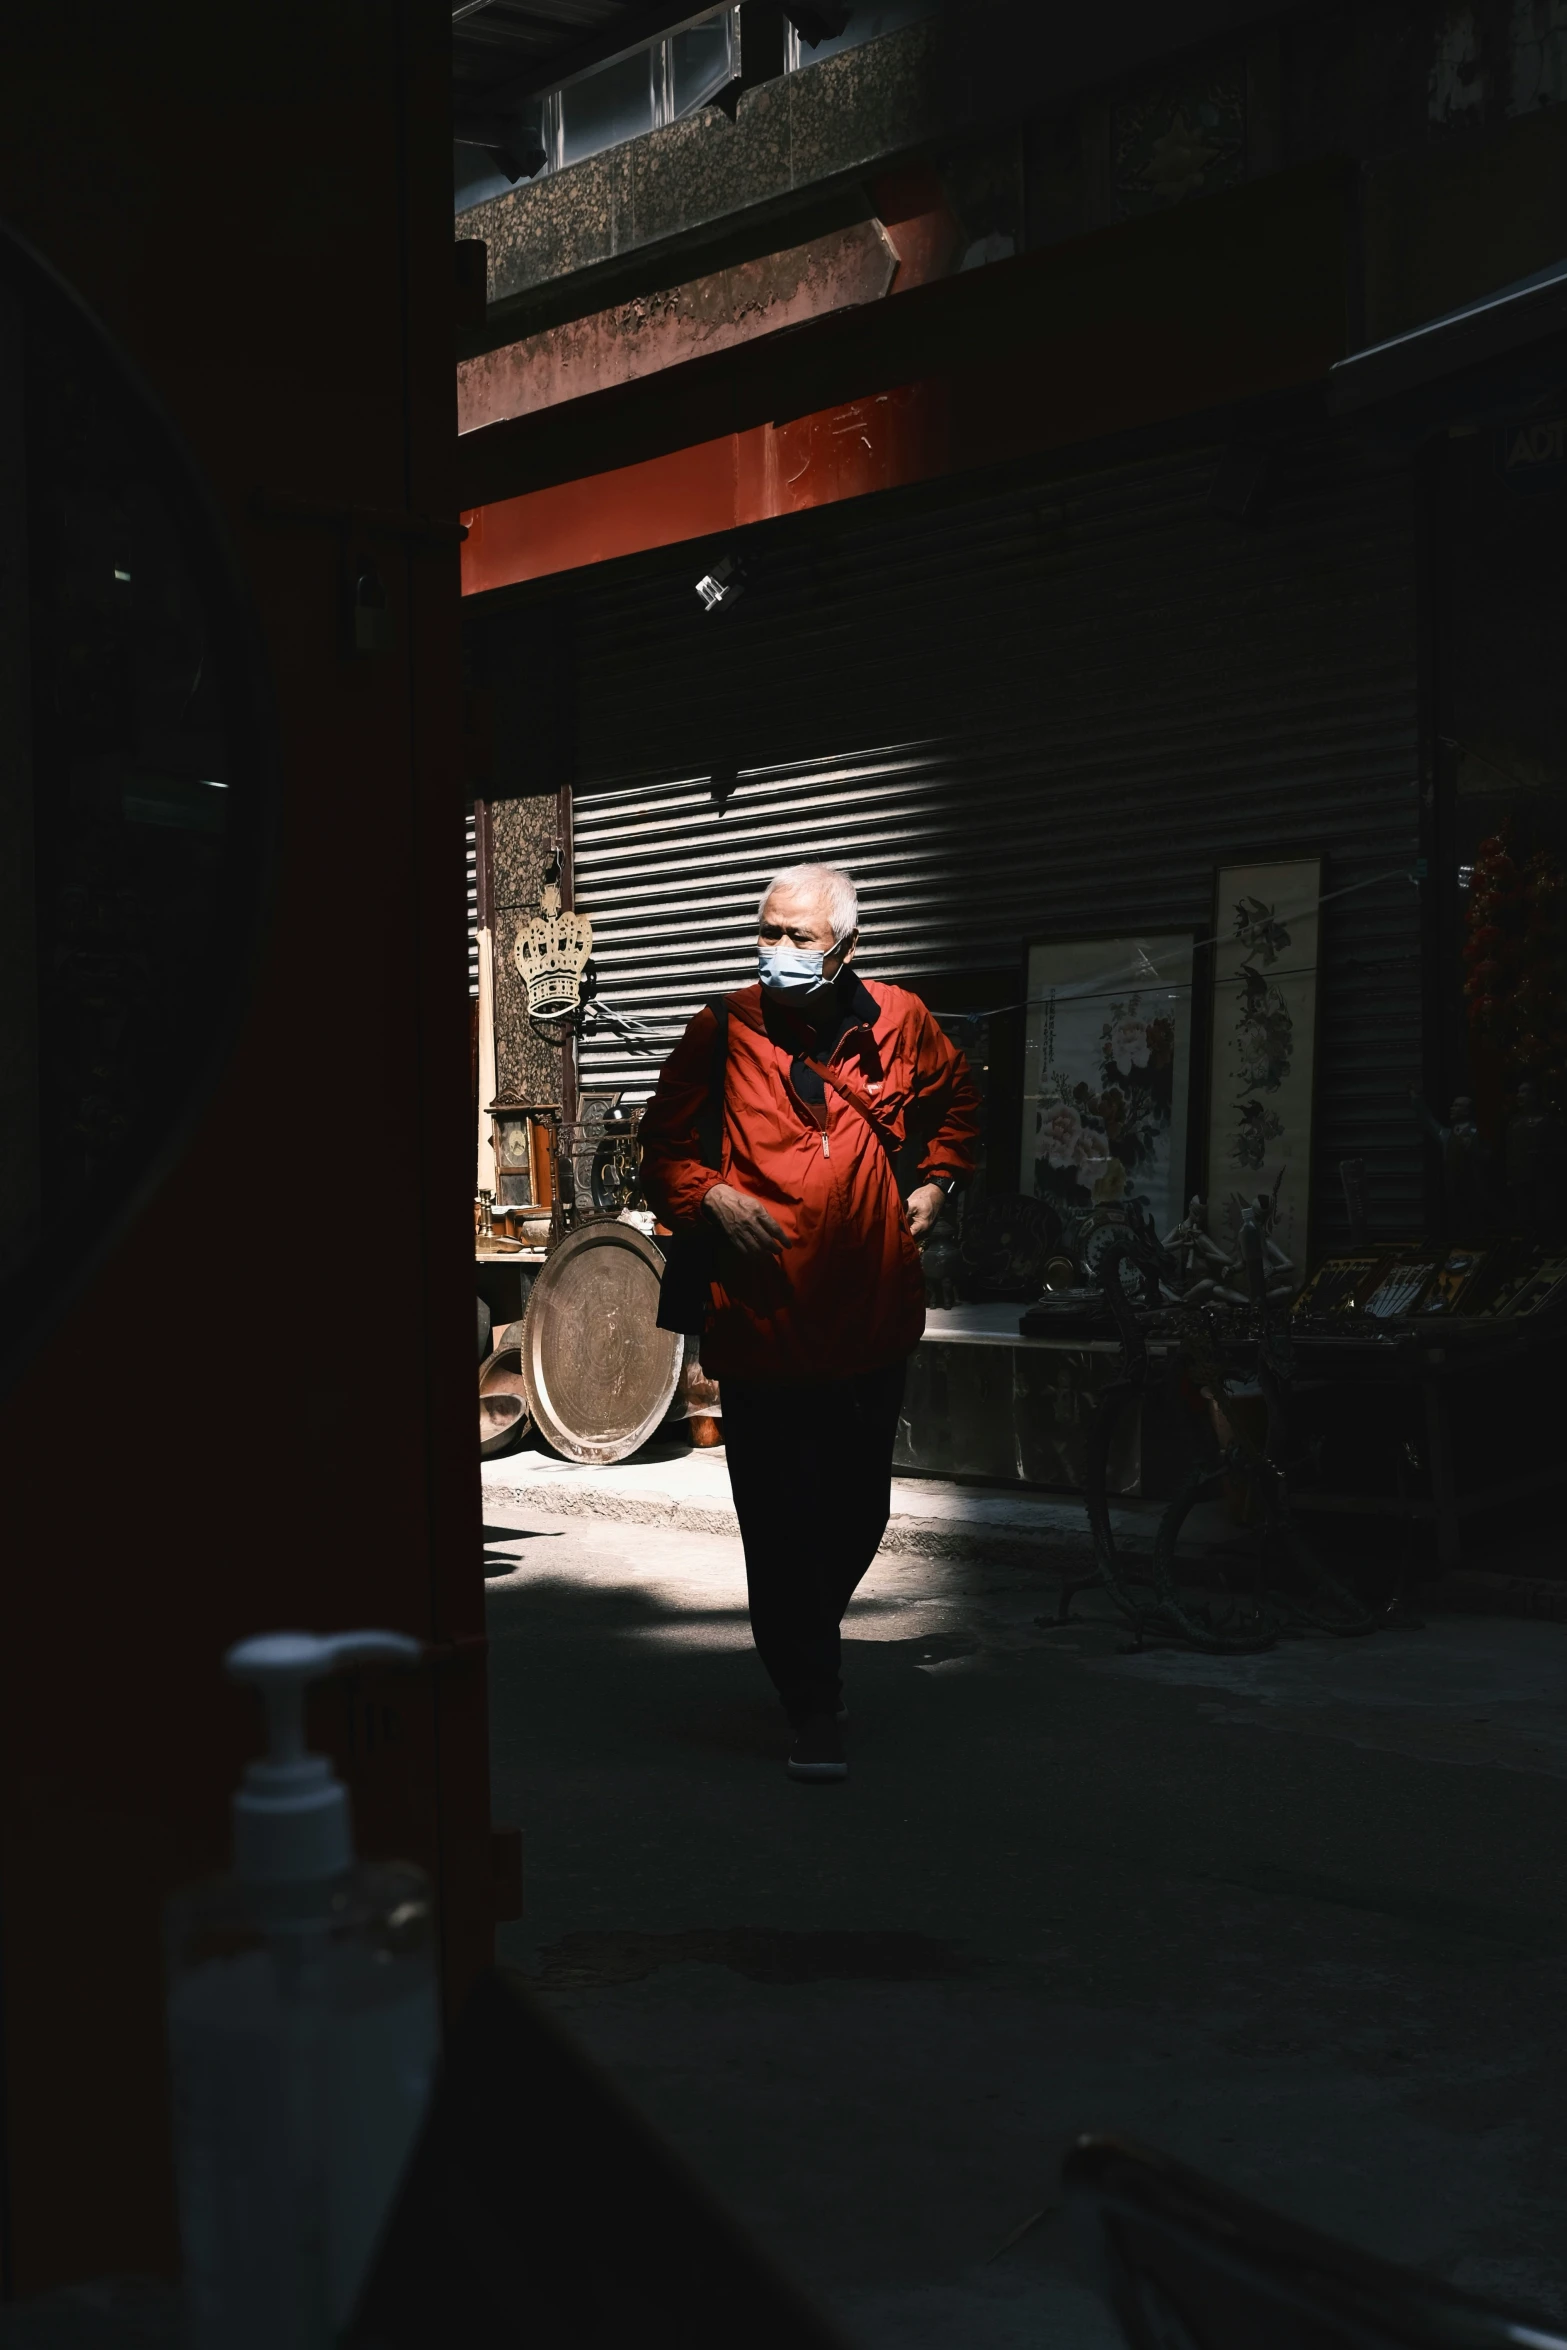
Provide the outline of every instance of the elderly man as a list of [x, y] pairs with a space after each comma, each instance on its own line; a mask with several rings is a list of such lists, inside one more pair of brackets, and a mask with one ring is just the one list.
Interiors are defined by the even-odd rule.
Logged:
[[854, 967], [859, 907], [850, 875], [829, 865], [796, 865], [773, 878], [758, 909], [758, 981], [697, 1014], [666, 1063], [641, 1128], [646, 1196], [689, 1251], [696, 1232], [709, 1236], [701, 1342], [703, 1368], [720, 1382], [728, 1466], [745, 1552], [753, 1639], [794, 1729], [787, 1771], [805, 1781], [846, 1777], [840, 1668], [840, 1621], [881, 1540], [890, 1510], [891, 1460], [909, 1355], [925, 1327], [918, 1242], [932, 1229], [950, 1193], [972, 1170], [979, 1097], [965, 1064], [917, 997], [861, 978]]

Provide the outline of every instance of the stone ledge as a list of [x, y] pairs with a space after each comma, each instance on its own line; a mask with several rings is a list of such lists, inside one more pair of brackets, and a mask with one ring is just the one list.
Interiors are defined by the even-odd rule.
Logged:
[[950, 129], [951, 93], [940, 18], [931, 18], [754, 89], [743, 98], [734, 124], [711, 107], [486, 201], [456, 216], [459, 236], [483, 239], [488, 251], [488, 301], [491, 307], [639, 251], [652, 253], [697, 234], [865, 173]]

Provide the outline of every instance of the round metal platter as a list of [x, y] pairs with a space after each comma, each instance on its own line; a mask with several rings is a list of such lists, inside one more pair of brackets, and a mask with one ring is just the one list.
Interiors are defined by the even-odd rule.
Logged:
[[665, 1418], [679, 1382], [683, 1356], [682, 1336], [657, 1328], [658, 1294], [665, 1262], [655, 1243], [631, 1225], [608, 1221], [581, 1226], [555, 1247], [534, 1283], [523, 1322], [522, 1376], [534, 1422], [546, 1440], [569, 1460], [599, 1466], [626, 1458], [651, 1436]]

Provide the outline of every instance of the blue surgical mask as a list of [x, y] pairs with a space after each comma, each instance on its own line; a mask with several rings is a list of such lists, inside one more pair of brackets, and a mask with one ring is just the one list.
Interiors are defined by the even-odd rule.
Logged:
[[805, 995], [819, 990], [824, 983], [823, 966], [829, 955], [837, 952], [841, 941], [828, 950], [800, 948], [787, 941], [760, 944], [758, 951], [758, 972], [762, 986], [772, 992], [783, 995]]

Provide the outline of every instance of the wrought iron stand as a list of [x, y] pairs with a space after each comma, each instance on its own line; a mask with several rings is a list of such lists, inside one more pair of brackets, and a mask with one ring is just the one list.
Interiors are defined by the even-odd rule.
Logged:
[[[1122, 1346], [1119, 1375], [1104, 1391], [1086, 1439], [1084, 1489], [1095, 1568], [1065, 1586], [1054, 1623], [1067, 1622], [1076, 1594], [1091, 1587], [1105, 1589], [1139, 1649], [1153, 1639], [1215, 1653], [1254, 1653], [1272, 1647], [1283, 1634], [1311, 1630], [1348, 1637], [1370, 1633], [1386, 1620], [1395, 1602], [1370, 1606], [1318, 1561], [1292, 1512], [1288, 1474], [1291, 1370], [1288, 1330], [1260, 1301], [1239, 1328], [1229, 1328], [1213, 1309], [1166, 1307], [1159, 1286], [1175, 1267], [1150, 1230], [1135, 1227], [1103, 1250], [1096, 1271]], [[1147, 1342], [1151, 1324], [1174, 1343], [1174, 1371], [1185, 1375], [1211, 1407], [1221, 1442], [1218, 1458], [1196, 1462], [1160, 1518], [1149, 1560], [1132, 1559], [1118, 1547], [1111, 1518], [1107, 1474], [1111, 1444], [1122, 1413], [1151, 1394], [1156, 1379]], [[1255, 1583], [1248, 1604], [1218, 1615], [1209, 1604], [1192, 1602], [1177, 1582], [1177, 1545], [1182, 1526], [1198, 1501], [1214, 1494], [1225, 1477], [1239, 1480], [1250, 1498], [1258, 1530]], [[1267, 1407], [1267, 1433], [1260, 1448], [1226, 1406], [1230, 1365], [1238, 1355], [1256, 1377]], [[1141, 1311], [1126, 1284], [1122, 1267], [1130, 1266], [1143, 1293]]]

